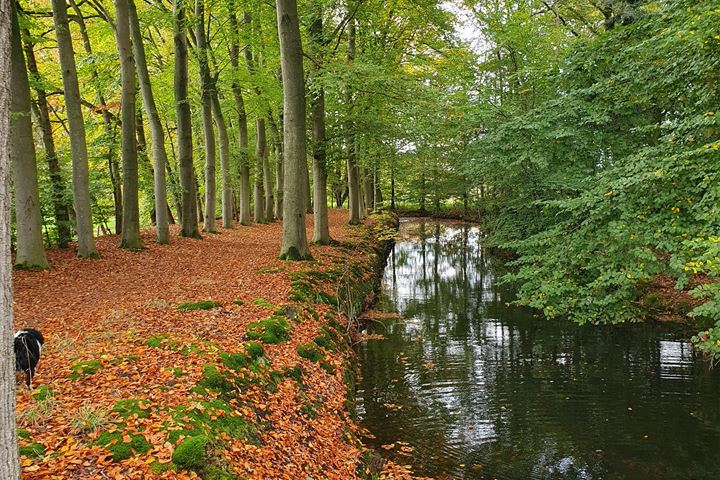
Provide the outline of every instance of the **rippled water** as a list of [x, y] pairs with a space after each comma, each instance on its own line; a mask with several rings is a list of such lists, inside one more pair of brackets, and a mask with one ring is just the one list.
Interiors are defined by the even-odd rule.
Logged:
[[720, 479], [720, 370], [711, 371], [686, 340], [688, 333], [675, 327], [646, 324], [618, 327], [582, 327], [533, 317], [532, 312], [508, 305], [513, 294], [497, 283], [503, 265], [482, 250], [480, 230], [475, 226], [409, 220], [401, 223], [401, 239], [395, 246], [384, 274], [382, 304], [386, 310], [399, 312], [403, 318], [371, 326], [370, 332], [384, 335], [386, 340], [365, 342], [360, 348], [360, 375], [357, 386], [358, 413], [362, 424], [375, 436], [367, 441], [400, 463], [413, 465], [415, 473], [448, 479]]

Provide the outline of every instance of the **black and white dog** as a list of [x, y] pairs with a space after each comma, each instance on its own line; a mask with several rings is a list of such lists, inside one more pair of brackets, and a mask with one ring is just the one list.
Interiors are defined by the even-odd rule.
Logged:
[[27, 328], [17, 332], [14, 336], [14, 349], [16, 361], [16, 370], [17, 374], [24, 373], [24, 378], [25, 384], [28, 389], [32, 389], [32, 382], [44, 342], [44, 337], [39, 331], [31, 328]]

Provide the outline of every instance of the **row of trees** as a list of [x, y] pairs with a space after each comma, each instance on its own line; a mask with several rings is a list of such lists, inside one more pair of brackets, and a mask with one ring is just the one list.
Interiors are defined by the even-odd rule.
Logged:
[[[393, 205], [400, 184], [408, 193], [419, 189], [422, 205], [434, 180], [448, 179], [437, 160], [455, 147], [460, 100], [468, 99], [474, 54], [455, 37], [455, 13], [432, 2], [347, 0], [341, 1], [313, 0], [296, 5], [270, 5], [258, 0], [203, 0], [149, 1], [53, 0], [51, 11], [43, 1], [23, 0], [15, 5], [12, 39], [13, 104], [11, 153], [14, 180], [16, 266], [47, 269], [44, 248], [55, 243], [63, 248], [75, 237], [79, 256], [95, 257], [94, 233], [119, 233], [121, 248], [141, 249], [140, 226], [154, 223], [158, 243], [169, 242], [169, 224], [178, 220], [183, 236], [200, 237], [199, 222], [205, 232], [216, 233], [218, 213], [224, 228], [285, 218], [284, 256], [304, 258], [308, 253], [303, 230], [305, 212], [315, 212], [314, 242], [328, 243], [327, 203], [349, 204], [349, 224], [358, 223], [366, 212], [389, 196]], [[449, 195], [435, 188], [435, 203]]]

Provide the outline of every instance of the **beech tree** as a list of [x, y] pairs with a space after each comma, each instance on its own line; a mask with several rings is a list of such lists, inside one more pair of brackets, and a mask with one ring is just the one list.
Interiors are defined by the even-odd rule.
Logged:
[[121, 100], [122, 122], [122, 145], [123, 185], [123, 218], [122, 235], [120, 247], [131, 250], [140, 250], [142, 246], [140, 238], [140, 228], [138, 190], [138, 162], [136, 136], [136, 100], [135, 67], [132, 44], [130, 38], [130, 17], [128, 0], [115, 0], [116, 28], [117, 47], [121, 70], [122, 92]]
[[49, 267], [45, 254], [43, 243], [35, 144], [32, 130], [30, 88], [23, 50], [17, 12], [12, 14], [11, 61], [11, 108], [10, 134], [13, 140], [10, 144], [10, 155], [12, 166], [16, 216], [17, 247], [15, 265], [20, 268], [37, 269], [45, 269]]
[[144, 106], [150, 128], [152, 145], [154, 186], [154, 196], [156, 235], [157, 242], [161, 244], [169, 244], [169, 235], [167, 198], [166, 175], [167, 154], [165, 147], [165, 138], [153, 92], [149, 75], [144, 45], [140, 29], [140, 25], [134, 0], [128, 0], [130, 20], [130, 28], [134, 51], [136, 69]]
[[186, 31], [187, 27], [186, 0], [174, 0], [174, 44], [175, 58], [174, 89], [177, 124], [178, 159], [180, 171], [180, 183], [182, 190], [181, 236], [200, 238], [200, 234], [198, 230], [197, 187], [193, 167], [192, 142], [192, 126], [191, 113], [188, 95], [188, 49]]
[[67, 5], [64, 0], [52, 0], [53, 16], [63, 80], [65, 102], [69, 127], [72, 158], [73, 200], [75, 214], [79, 256], [92, 258], [99, 257], [94, 243], [93, 232], [92, 213], [90, 203], [88, 161], [87, 144], [83, 115], [81, 109], [81, 100], [76, 67], [67, 13]]
[[283, 120], [284, 158], [283, 235], [280, 258], [290, 260], [301, 260], [311, 258], [308, 246], [305, 221], [305, 192], [303, 172], [307, 175], [306, 152], [305, 91], [303, 57], [296, 0], [278, 0], [276, 8], [277, 22], [279, 35], [283, 90], [284, 116]]
[[16, 424], [15, 367], [13, 344], [12, 278], [11, 251], [11, 208], [9, 143], [10, 135], [11, 60], [11, 31], [16, 25], [14, 8], [12, 0], [0, 0], [0, 469], [0, 478], [10, 480], [20, 479], [20, 470]]

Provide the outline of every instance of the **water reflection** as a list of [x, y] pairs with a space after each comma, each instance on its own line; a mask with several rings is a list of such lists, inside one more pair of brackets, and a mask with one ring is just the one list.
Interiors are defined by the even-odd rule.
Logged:
[[[563, 322], [550, 322], [533, 317], [530, 311], [508, 306], [513, 294], [496, 283], [503, 266], [482, 249], [480, 230], [475, 226], [414, 221], [401, 224], [401, 237], [390, 256], [383, 283], [384, 306], [403, 315], [403, 320], [372, 328], [387, 338], [361, 346], [361, 377], [358, 382], [358, 410], [364, 424], [376, 437], [376, 445], [397, 444], [388, 454], [413, 465], [418, 473], [444, 478], [485, 479], [718, 479], [720, 473], [720, 376], [696, 359], [682, 332], [667, 327], [639, 325], [622, 328], [582, 328]], [[414, 449], [409, 457], [401, 456], [397, 442], [408, 442]]]

